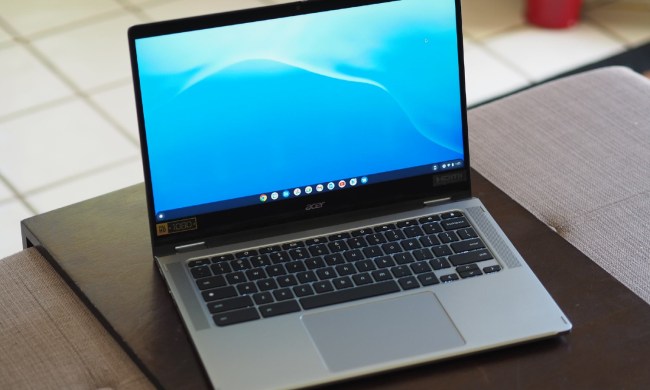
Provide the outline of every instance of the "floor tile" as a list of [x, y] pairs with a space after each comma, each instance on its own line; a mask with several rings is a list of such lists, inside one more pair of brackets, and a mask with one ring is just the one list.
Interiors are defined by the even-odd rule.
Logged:
[[119, 3], [112, 0], [58, 0], [54, 1], [50, 0], [13, 0], [2, 2], [2, 16], [7, 22], [23, 36], [31, 35], [37, 32], [60, 26], [109, 11], [120, 9]]
[[179, 0], [170, 2], [143, 7], [144, 12], [154, 20], [164, 20], [192, 16], [245, 8], [255, 7], [265, 5], [262, 1], [254, 0], [223, 0], [218, 2], [211, 0], [198, 0], [186, 1]]
[[462, 9], [463, 27], [464, 33], [476, 39], [480, 39], [516, 26], [522, 25], [525, 21], [524, 14], [524, 0], [462, 0]]
[[0, 259], [20, 251], [22, 248], [22, 240], [21, 235], [20, 222], [24, 219], [32, 216], [32, 214], [22, 203], [17, 200], [11, 200], [13, 201], [0, 203], [0, 227], [0, 237], [3, 237], [0, 241]]
[[634, 46], [642, 44], [650, 40], [650, 1], [639, 2], [617, 2], [589, 9], [585, 12], [587, 20], [592, 20], [599, 25], [604, 27], [622, 39], [630, 46]]
[[524, 87], [529, 84], [529, 81], [519, 73], [500, 61], [479, 45], [475, 44], [468, 40], [465, 40], [464, 45], [467, 102], [469, 106], [494, 98]]
[[66, 86], [59, 78], [43, 65], [21, 45], [13, 45], [0, 50], [0, 69], [2, 94], [0, 94], [0, 117], [10, 113], [62, 97], [72, 95], [73, 91]]
[[135, 105], [135, 101], [132, 82], [121, 86], [97, 93], [91, 95], [91, 99], [98, 104], [125, 129], [127, 130], [134, 140], [139, 140], [137, 117]]
[[55, 183], [62, 180], [138, 155], [138, 149], [83, 101], [76, 100], [61, 105], [36, 112], [32, 114], [7, 121], [0, 124], [0, 174], [9, 181], [22, 193]]
[[506, 61], [516, 67], [531, 79], [535, 81], [540, 81], [568, 70], [617, 54], [625, 49], [622, 44], [588, 23], [584, 22], [571, 28], [565, 29], [545, 29], [528, 26], [520, 28], [516, 31], [486, 39], [483, 43], [493, 52]]
[[139, 19], [129, 14], [52, 35], [34, 41], [34, 46], [39, 50], [64, 74], [81, 89], [84, 90], [117, 81], [129, 79], [131, 74], [127, 34], [128, 27], [140, 23]]
[[142, 164], [140, 158], [134, 158], [129, 162], [65, 183], [40, 192], [35, 193], [27, 197], [27, 201], [40, 213], [48, 211], [85, 200], [135, 184], [143, 182]]

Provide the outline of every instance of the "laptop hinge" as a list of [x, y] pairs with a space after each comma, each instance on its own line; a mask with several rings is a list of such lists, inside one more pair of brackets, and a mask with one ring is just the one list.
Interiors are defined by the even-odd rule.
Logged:
[[425, 201], [423, 203], [424, 206], [431, 206], [440, 203], [449, 201], [453, 198], [449, 197], [444, 197], [446, 198], [439, 198], [431, 200]]
[[186, 252], [190, 251], [195, 250], [201, 247], [205, 247], [206, 245], [204, 241], [201, 242], [193, 243], [174, 247], [175, 251], [178, 253]]

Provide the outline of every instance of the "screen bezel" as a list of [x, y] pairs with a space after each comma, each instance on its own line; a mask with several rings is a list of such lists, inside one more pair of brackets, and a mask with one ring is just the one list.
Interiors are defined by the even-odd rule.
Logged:
[[[347, 189], [320, 193], [302, 197], [284, 199], [277, 202], [258, 204], [239, 208], [220, 211], [180, 219], [180, 221], [192, 220], [191, 228], [174, 234], [158, 235], [151, 178], [135, 45], [136, 39], [250, 22], [265, 19], [272, 19], [386, 2], [367, 0], [315, 0], [307, 2], [289, 3], [188, 18], [132, 26], [128, 32], [136, 104], [145, 182], [150, 233], [153, 246], [181, 245], [217, 235], [226, 234], [253, 228], [330, 215], [403, 202], [425, 201], [440, 198], [456, 199], [469, 197], [471, 193], [469, 166], [469, 156], [466, 105], [460, 1], [455, 0], [459, 79], [464, 154], [465, 158], [463, 168], [367, 185]], [[323, 204], [313, 208], [314, 204]]]

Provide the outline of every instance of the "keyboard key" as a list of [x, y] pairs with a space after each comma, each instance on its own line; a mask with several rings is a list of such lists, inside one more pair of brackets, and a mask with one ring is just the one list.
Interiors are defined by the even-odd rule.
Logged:
[[420, 262], [418, 262], [410, 265], [411, 270], [416, 274], [420, 274], [424, 273], [431, 272], [431, 267], [424, 261]]
[[350, 233], [346, 232], [341, 232], [343, 233], [339, 233], [331, 235], [327, 238], [331, 241], [334, 241], [346, 239], [351, 237]]
[[419, 223], [414, 219], [410, 219], [412, 220], [409, 220], [397, 222], [396, 226], [399, 228], [405, 228], [415, 226]]
[[235, 258], [233, 254], [221, 254], [223, 255], [218, 255], [211, 258], [212, 263], [217, 263], [217, 262], [234, 260]]
[[459, 241], [459, 239], [455, 232], [451, 231], [452, 232], [445, 232], [438, 234], [438, 237], [443, 244], [450, 243], [450, 242]]
[[456, 272], [460, 273], [463, 272], [478, 270], [479, 268], [477, 264], [472, 263], [472, 264], [463, 265], [456, 267]]
[[259, 268], [254, 268], [254, 269], [246, 271], [246, 275], [248, 279], [249, 280], [251, 281], [268, 278], [266, 273], [263, 269]]
[[455, 253], [459, 253], [485, 248], [485, 247], [481, 239], [477, 238], [468, 240], [457, 242], [450, 245], [452, 249], [453, 249]]
[[274, 264], [277, 264], [290, 261], [291, 259], [287, 251], [281, 251], [279, 252], [275, 252], [270, 254], [269, 256], [271, 260]]
[[332, 279], [338, 276], [335, 271], [333, 267], [325, 267], [327, 268], [323, 268], [316, 270], [316, 274], [320, 280]]
[[300, 260], [309, 258], [311, 256], [308, 250], [304, 248], [295, 248], [297, 249], [293, 249], [289, 250], [289, 254], [292, 260]]
[[258, 290], [256, 286], [253, 282], [249, 282], [247, 283], [243, 283], [236, 286], [239, 295], [250, 295], [258, 292]]
[[407, 237], [412, 238], [423, 236], [425, 234], [423, 230], [418, 226], [412, 226], [404, 229], [403, 230], [403, 231]]
[[491, 259], [493, 258], [490, 252], [486, 249], [480, 249], [480, 250], [453, 255], [448, 257], [448, 260], [455, 266], [467, 264]]
[[362, 250], [365, 257], [370, 259], [371, 258], [382, 256], [384, 254], [380, 247], [378, 246], [372, 246], [365, 248]]
[[324, 280], [326, 281], [321, 281], [317, 282], [312, 285], [314, 289], [317, 293], [322, 293], [329, 292], [334, 290], [333, 286], [329, 280]]
[[219, 262], [210, 266], [210, 268], [215, 275], [219, 275], [228, 273], [232, 272], [232, 269], [228, 262]]
[[414, 257], [408, 252], [404, 252], [406, 253], [400, 253], [393, 255], [393, 258], [397, 264], [401, 265], [411, 263], [415, 261]]
[[345, 258], [348, 262], [352, 262], [359, 261], [365, 259], [365, 257], [361, 251], [357, 249], [353, 250], [352, 250], [344, 252], [343, 254]]
[[234, 271], [242, 271], [247, 270], [253, 268], [249, 260], [244, 258], [245, 259], [241, 259], [235, 260], [230, 262], [230, 265]]
[[306, 271], [306, 267], [304, 263], [301, 261], [294, 261], [292, 262], [286, 263], [285, 267], [286, 267], [287, 272], [292, 273], [294, 273]]
[[256, 309], [254, 308], [244, 308], [246, 309], [235, 310], [227, 312], [214, 315], [213, 318], [214, 321], [217, 326], [225, 326], [238, 323], [259, 319], [260, 317]]
[[441, 225], [444, 229], [448, 231], [451, 230], [455, 230], [463, 228], [466, 228], [470, 226], [468, 221], [463, 217], [460, 218], [450, 219], [442, 221]]
[[439, 223], [435, 222], [431, 223], [429, 223], [422, 225], [422, 228], [426, 234], [434, 234], [443, 232], [443, 230]]
[[376, 232], [374, 233], [384, 232], [397, 229], [395, 224], [382, 224], [384, 225], [379, 225], [374, 227], [373, 230]]
[[307, 268], [311, 270], [319, 268], [325, 267], [326, 265], [323, 259], [319, 257], [314, 257], [316, 258], [311, 258], [304, 261]]
[[326, 264], [332, 266], [340, 264], [344, 264], [346, 261], [342, 254], [340, 253], [334, 253], [336, 254], [332, 254], [324, 256], [323, 259], [324, 259]]
[[226, 280], [229, 284], [233, 285], [245, 282], [247, 281], [245, 274], [242, 272], [237, 272], [226, 275]]
[[390, 267], [396, 265], [395, 261], [389, 256], [383, 256], [374, 260], [375, 263], [378, 269]]
[[481, 270], [479, 269], [475, 269], [477, 270], [473, 270], [464, 272], [459, 272], [460, 277], [464, 279], [467, 278], [478, 276], [482, 275], [483, 274]]
[[216, 302], [212, 302], [208, 304], [208, 308], [210, 313], [214, 314], [242, 308], [249, 307], [253, 306], [253, 300], [248, 296], [242, 296], [233, 298], [221, 300]]
[[275, 264], [265, 268], [266, 272], [270, 277], [274, 277], [281, 276], [287, 274], [285, 267], [281, 264]]
[[392, 254], [397, 253], [402, 251], [401, 247], [400, 247], [399, 243], [393, 242], [385, 244], [384, 243], [381, 247], [385, 254]]
[[257, 255], [249, 258], [250, 262], [253, 267], [261, 267], [271, 265], [271, 261], [267, 255]]
[[282, 245], [282, 249], [284, 250], [288, 250], [304, 247], [305, 245], [303, 242], [299, 241], [296, 242], [286, 243]]
[[310, 285], [306, 284], [305, 285], [301, 285], [293, 287], [293, 291], [296, 297], [302, 297], [312, 295], [314, 294], [314, 291]]
[[253, 295], [253, 298], [256, 304], [261, 305], [270, 303], [274, 302], [274, 300], [271, 293], [269, 292], [262, 292]]
[[325, 237], [314, 237], [316, 238], [312, 238], [305, 241], [306, 245], [311, 246], [311, 245], [322, 244], [328, 242], [328, 239]]
[[451, 219], [460, 217], [464, 216], [462, 215], [464, 214], [458, 211], [452, 211], [454, 212], [449, 212], [441, 214], [440, 216], [443, 220], [446, 219]]
[[257, 250], [251, 249], [252, 250], [248, 250], [235, 253], [235, 258], [239, 258], [237, 259], [244, 258], [259, 254], [258, 253]]
[[297, 274], [296, 275], [299, 282], [303, 284], [317, 281], [317, 277], [315, 273], [312, 271], [308, 271], [304, 272], [301, 272]]
[[441, 246], [436, 246], [431, 248], [431, 249], [436, 257], [441, 257], [448, 256], [453, 254], [452, 250], [450, 249], [448, 245], [439, 245]]
[[351, 238], [346, 241], [348, 245], [351, 249], [358, 249], [367, 247], [368, 245], [367, 241], [362, 237], [353, 237], [355, 238]]
[[421, 224], [429, 223], [439, 221], [441, 220], [440, 216], [436, 215], [430, 215], [432, 216], [428, 216], [420, 218], [418, 221]]
[[388, 241], [397, 241], [402, 240], [406, 238], [404, 234], [399, 230], [396, 230], [392, 231], [388, 231], [384, 233], [384, 235]]
[[294, 286], [298, 284], [298, 282], [295, 276], [290, 274], [290, 275], [281, 276], [276, 279], [279, 285], [279, 286], [284, 287]]
[[399, 278], [412, 275], [412, 273], [409, 267], [404, 265], [400, 265], [402, 266], [398, 266], [391, 268], [391, 271], [395, 278]]
[[343, 240], [339, 240], [339, 241], [330, 242], [328, 245], [329, 250], [333, 253], [340, 252], [342, 252], [349, 249], [347, 245]]
[[372, 272], [371, 274], [374, 280], [378, 282], [383, 281], [389, 280], [393, 278], [391, 274], [388, 270], [384, 269], [380, 270], [377, 270]]
[[365, 237], [367, 241], [370, 245], [376, 245], [380, 244], [385, 243], [387, 242], [386, 238], [380, 233], [374, 233], [376, 234], [371, 234]]
[[374, 233], [372, 232], [374, 231], [370, 228], [365, 228], [361, 229], [358, 229], [351, 232], [351, 236], [354, 237], [359, 237]]
[[414, 276], [407, 276], [409, 277], [404, 277], [399, 279], [398, 282], [402, 289], [404, 290], [408, 290], [420, 287], [420, 286], [417, 280]]
[[372, 283], [374, 281], [373, 280], [369, 273], [360, 273], [362, 274], [357, 274], [352, 276], [352, 278], [354, 282], [357, 286], [359, 286]]
[[261, 280], [256, 283], [259, 290], [262, 291], [266, 291], [273, 290], [278, 288], [277, 284], [275, 280], [270, 278], [268, 279]]
[[465, 228], [467, 229], [461, 229], [456, 232], [461, 239], [464, 240], [473, 238], [477, 238], [478, 236], [474, 230], [475, 229], [469, 228]]
[[439, 281], [435, 275], [435, 274], [431, 272], [432, 273], [426, 273], [418, 275], [417, 278], [422, 285], [422, 286], [426, 286], [438, 284], [440, 282]]
[[353, 274], [357, 272], [353, 265], [351, 264], [342, 264], [335, 267], [336, 272], [341, 276], [345, 276]]
[[211, 276], [212, 276], [212, 272], [211, 272], [209, 267], [207, 266], [202, 266], [198, 267], [192, 268], [190, 270], [192, 274], [195, 279], [204, 278]]
[[207, 265], [211, 264], [211, 263], [210, 259], [206, 258], [202, 259], [199, 259], [188, 262], [188, 265], [189, 267], [193, 267]]
[[410, 251], [421, 248], [421, 246], [418, 240], [416, 239], [408, 239], [403, 241], [402, 240], [401, 245], [405, 251]]
[[440, 277], [440, 281], [444, 283], [455, 281], [459, 280], [459, 276], [455, 274], [448, 274], [450, 275], [445, 275]]
[[498, 272], [502, 269], [501, 268], [499, 265], [495, 265], [493, 266], [484, 267], [482, 271], [486, 274]]
[[450, 268], [451, 266], [447, 260], [443, 258], [437, 258], [439, 259], [434, 259], [429, 262], [429, 263], [434, 270], [442, 270], [440, 269]]
[[262, 316], [266, 318], [280, 315], [295, 312], [300, 311], [300, 307], [295, 300], [287, 300], [289, 301], [280, 302], [267, 305], [260, 306], [259, 309]]
[[262, 254], [268, 254], [273, 252], [277, 252], [281, 251], [281, 247], [278, 245], [273, 245], [271, 246], [263, 247], [258, 249], [259, 253]]
[[320, 256], [329, 254], [330, 252], [325, 244], [315, 244], [317, 245], [310, 246], [308, 249], [309, 253], [313, 256]]
[[438, 239], [436, 235], [431, 234], [431, 235], [426, 236], [418, 238], [420, 242], [423, 246], [428, 247], [439, 245], [441, 244], [439, 239]]
[[204, 290], [213, 288], [222, 287], [226, 285], [226, 280], [221, 274], [216, 276], [209, 277], [196, 280], [197, 285], [200, 290]]
[[203, 291], [202, 293], [203, 299], [207, 302], [234, 297], [238, 295], [236, 290], [233, 286], [224, 287]]
[[344, 277], [336, 278], [332, 280], [334, 287], [338, 290], [349, 288], [353, 287], [353, 283], [350, 277], [346, 276]]
[[426, 248], [421, 248], [423, 249], [418, 249], [412, 252], [413, 255], [417, 261], [421, 261], [434, 258], [430, 250]]
[[391, 280], [379, 283], [344, 289], [324, 294], [301, 298], [300, 302], [304, 309], [309, 309], [315, 308], [362, 299], [377, 296], [400, 291], [400, 290], [396, 282]]
[[272, 293], [276, 301], [284, 301], [295, 298], [293, 294], [289, 288], [283, 288], [273, 291]]
[[357, 262], [354, 264], [358, 271], [361, 272], [365, 272], [374, 270], [377, 268], [375, 264], [372, 260], [364, 260]]

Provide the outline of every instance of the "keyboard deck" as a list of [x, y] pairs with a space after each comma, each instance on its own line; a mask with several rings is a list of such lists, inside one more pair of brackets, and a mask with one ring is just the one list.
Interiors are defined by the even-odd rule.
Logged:
[[457, 211], [410, 219], [291, 242], [188, 260], [187, 265], [216, 325], [224, 326], [306, 310], [478, 276], [499, 271], [501, 268], [469, 222], [461, 212]]

